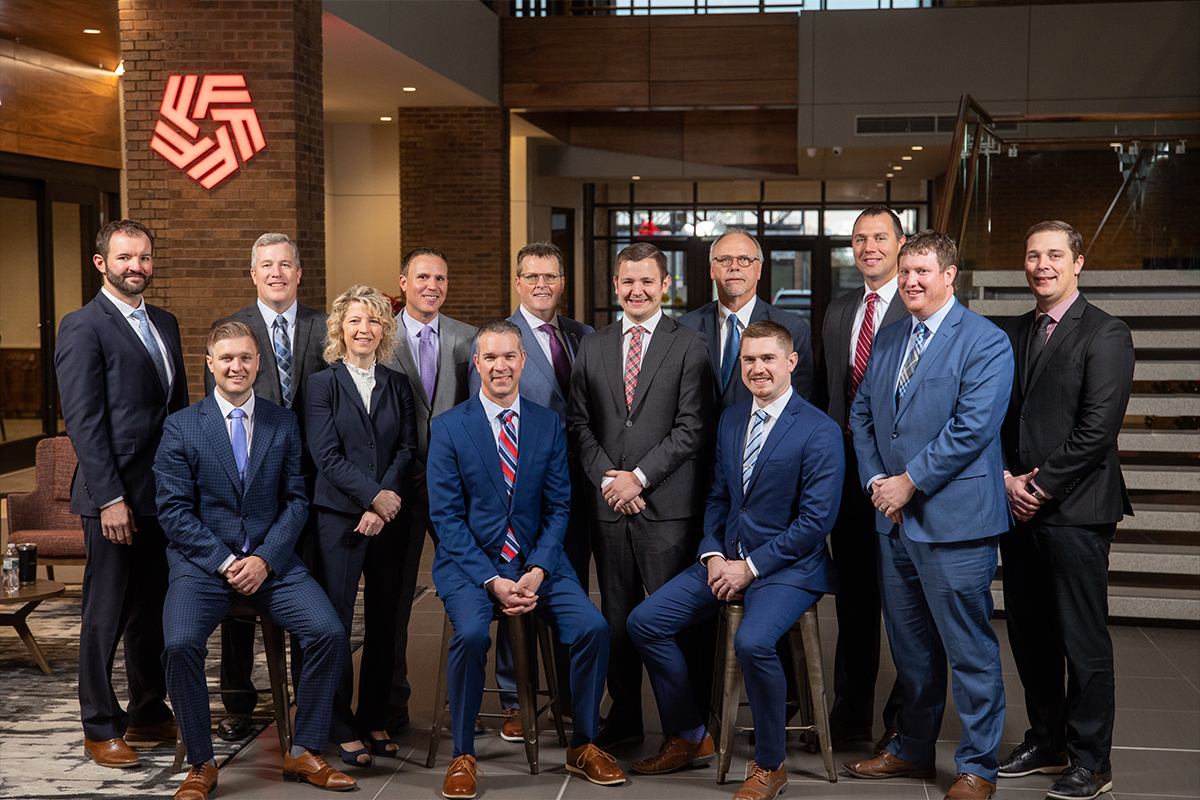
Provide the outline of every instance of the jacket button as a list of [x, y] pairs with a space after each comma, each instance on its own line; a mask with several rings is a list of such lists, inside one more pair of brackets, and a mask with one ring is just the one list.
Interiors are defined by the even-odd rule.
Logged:
[[632, 420], [627, 420], [626, 423], [626, 427], [630, 429], [633, 425]]
[[891, 435], [893, 439], [898, 438], [898, 433], [894, 431], [893, 431]]
[[1028, 415], [1027, 412], [1022, 412], [1021, 415], [1021, 419], [1026, 419]]
[[249, 518], [249, 514], [243, 514], [242, 516], [243, 520], [248, 520]]
[[375, 465], [373, 464], [369, 464], [368, 467], [368, 469], [374, 471], [375, 469]]
[[375, 447], [374, 446], [373, 442], [367, 442], [367, 446], [372, 449]]
[[740, 513], [743, 514], [747, 513], [746, 512], [746, 510], [744, 507], [740, 509]]

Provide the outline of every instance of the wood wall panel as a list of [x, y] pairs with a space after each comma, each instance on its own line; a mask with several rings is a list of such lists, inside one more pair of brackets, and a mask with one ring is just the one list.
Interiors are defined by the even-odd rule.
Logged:
[[571, 144], [583, 147], [633, 154], [680, 160], [684, 158], [684, 138], [682, 126], [632, 125], [576, 126], [571, 127]]
[[613, 81], [647, 81], [649, 77], [649, 29], [647, 18], [603, 19], [572, 18], [520, 19], [508, 17], [502, 19], [503, 77], [504, 83], [589, 83]]
[[650, 83], [641, 82], [572, 83], [551, 83], [547, 82], [504, 84], [504, 106], [511, 108], [566, 109], [579, 108], [583, 97], [588, 104], [611, 108], [645, 107], [650, 105]]
[[655, 107], [693, 107], [716, 106], [734, 107], [777, 106], [795, 106], [798, 83], [794, 80], [733, 81], [689, 80], [685, 81], [655, 81], [650, 84], [650, 106]]

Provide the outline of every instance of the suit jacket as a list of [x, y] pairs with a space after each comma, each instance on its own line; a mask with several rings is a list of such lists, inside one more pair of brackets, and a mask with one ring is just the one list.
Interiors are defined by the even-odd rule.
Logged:
[[1135, 355], [1128, 325], [1092, 305], [1081, 295], [1062, 315], [1030, 375], [1027, 360], [1036, 311], [1005, 321], [1002, 326], [1017, 356], [1014, 386], [1001, 433], [1005, 467], [1018, 476], [1039, 469], [1035, 482], [1052, 496], [1035, 515], [1035, 520], [1048, 524], [1076, 526], [1114, 523], [1133, 513], [1120, 468], [1117, 443], [1132, 385]]
[[[718, 301], [713, 301], [700, 308], [679, 317], [678, 323], [705, 334], [712, 373], [713, 395], [717, 408], [724, 410], [735, 404], [751, 399], [749, 390], [740, 378], [740, 368], [735, 370], [727, 386], [722, 390], [720, 383], [722, 349], [719, 329], [720, 323]], [[791, 379], [794, 390], [808, 401], [813, 397], [814, 369], [811, 336], [808, 324], [795, 314], [781, 310], [758, 298], [751, 316], [751, 322], [767, 319], [783, 325], [792, 335], [794, 347], [799, 357]]]
[[375, 369], [375, 386], [371, 395], [371, 410], [368, 414], [349, 370], [343, 362], [337, 361], [327, 370], [311, 375], [307, 389], [305, 411], [308, 447], [317, 468], [313, 504], [348, 514], [360, 513], [369, 508], [380, 491], [387, 489], [400, 494], [407, 493], [416, 441], [416, 428], [414, 403], [408, 379], [378, 363]]
[[[536, 339], [535, 335], [523, 313], [518, 308], [507, 320], [520, 327], [527, 356], [526, 364], [520, 379], [520, 396], [555, 411], [560, 417], [564, 431], [566, 426], [568, 397], [559, 385], [553, 367]], [[560, 315], [558, 319], [559, 329], [564, 335], [569, 356], [574, 360], [583, 337], [594, 332], [593, 327]], [[479, 392], [481, 382], [472, 358], [468, 367], [469, 390], [473, 394]]]
[[165, 393], [146, 346], [114, 304], [101, 291], [89, 304], [63, 317], [56, 339], [55, 365], [64, 422], [79, 462], [72, 482], [70, 511], [78, 515], [99, 516], [99, 505], [123, 496], [135, 517], [156, 515], [153, 462], [167, 415], [188, 406], [188, 392], [177, 320], [171, 313], [145, 303], [148, 317], [162, 338], [173, 367], [173, 384]]
[[518, 433], [518, 463], [510, 500], [490, 422], [477, 395], [472, 395], [467, 401], [433, 419], [427, 473], [431, 518], [439, 536], [432, 574], [438, 593], [443, 597], [466, 584], [479, 586], [498, 573], [504, 540], [510, 526], [519, 544], [521, 564], [541, 566], [551, 576], [559, 575], [563, 541], [569, 514], [570, 487], [566, 457], [566, 441], [557, 414], [528, 400], [521, 399]]
[[825, 542], [838, 514], [844, 476], [845, 460], [840, 427], [809, 403], [794, 393], [762, 445], [745, 492], [742, 487], [742, 464], [747, 431], [754, 404], [751, 399], [723, 412], [717, 438], [713, 485], [707, 501], [704, 522], [704, 536], [697, 555], [719, 551], [731, 559], [739, 559], [738, 543], [759, 573], [756, 583], [779, 583], [817, 592], [836, 592], [837, 578]]
[[[817, 372], [814, 405], [824, 410], [844, 431], [848, 422], [849, 407], [847, 402], [852, 374], [849, 357], [855, 315], [865, 293], [865, 286], [860, 287], [834, 300], [828, 307], [823, 325], [822, 349]], [[898, 293], [894, 297], [879, 327], [880, 331], [891, 323], [910, 317]]]
[[[880, 329], [849, 417], [862, 487], [875, 475], [897, 476], [907, 472], [918, 491], [903, 509], [903, 532], [914, 541], [936, 543], [976, 540], [1004, 533], [1011, 523], [1005, 491], [999, 434], [1012, 384], [1014, 361], [1008, 339], [995, 325], [956, 302], [926, 346], [898, 410], [895, 404], [896, 379], [909, 337], [912, 317]], [[887, 534], [894, 524], [876, 510], [876, 531]]]
[[593, 513], [603, 520], [616, 521], [621, 516], [606, 503], [600, 489], [605, 471], [641, 469], [649, 484], [642, 494], [647, 506], [641, 513], [649, 520], [681, 519], [701, 515], [709, 477], [701, 465], [701, 452], [710, 436], [714, 395], [704, 336], [663, 314], [644, 354], [631, 408], [625, 406], [621, 323], [615, 323], [583, 339], [572, 371], [568, 425], [572, 448], [578, 450], [583, 470], [592, 484]]
[[438, 376], [432, 402], [426, 397], [415, 357], [410, 348], [403, 322], [399, 317], [392, 355], [386, 366], [407, 376], [413, 397], [416, 414], [417, 445], [414, 469], [416, 473], [424, 473], [430, 441], [430, 425], [432, 418], [462, 402], [468, 397], [467, 365], [471, 362], [471, 350], [478, 328], [439, 314], [439, 351]]
[[293, 551], [296, 539], [306, 521], [308, 503], [300, 467], [301, 447], [298, 423], [293, 413], [260, 397], [256, 397], [253, 428], [243, 487], [234, 457], [228, 428], [214, 396], [210, 396], [168, 418], [154, 463], [159, 520], [169, 541], [167, 556], [172, 573], [212, 577], [231, 553], [238, 554], [248, 532], [250, 544], [247, 555], [259, 555], [278, 576], [305, 567]]

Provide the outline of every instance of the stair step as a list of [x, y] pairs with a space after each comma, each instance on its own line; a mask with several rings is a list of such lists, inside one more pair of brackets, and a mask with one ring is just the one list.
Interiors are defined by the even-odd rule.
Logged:
[[[1200, 287], [1200, 272], [1184, 270], [1084, 270], [1079, 277], [1079, 285], [1083, 289], [1106, 287], [1119, 288], [1143, 287], [1152, 289], [1163, 287]], [[1005, 270], [976, 270], [969, 273], [973, 287], [1017, 288], [1029, 289], [1023, 269]]]
[[1133, 465], [1122, 465], [1122, 471], [1127, 488], [1133, 490], [1200, 492], [1200, 467], [1182, 466]]
[[1130, 396], [1126, 415], [1170, 417], [1200, 416], [1200, 395], [1144, 394], [1134, 394]]
[[[1200, 593], [1193, 590], [1158, 587], [1110, 586], [1108, 594], [1109, 604], [1109, 616], [1115, 618], [1127, 618], [1200, 622]], [[1004, 607], [1001, 581], [993, 581], [991, 589], [995, 608], [1001, 611]]]
[[1200, 330], [1133, 330], [1132, 333], [1135, 349], [1200, 349]]
[[1121, 452], [1133, 452], [1194, 453], [1200, 451], [1200, 431], [1136, 430], [1124, 430], [1119, 434], [1118, 445]]
[[[1196, 298], [1181, 298], [1174, 294], [1160, 298], [1122, 299], [1089, 298], [1089, 302], [1104, 311], [1119, 318], [1141, 317], [1186, 317], [1196, 315]], [[997, 318], [1016, 317], [1029, 311], [1033, 308], [1032, 297], [1017, 299], [978, 299], [969, 301], [969, 309], [986, 317]]]
[[1195, 381], [1200, 380], [1200, 363], [1193, 361], [1140, 361], [1135, 364], [1134, 381]]
[[1200, 533], [1200, 510], [1196, 506], [1157, 504], [1133, 504], [1134, 516], [1126, 516], [1118, 525], [1118, 529], [1138, 531], [1175, 531], [1191, 533], [1195, 532]]

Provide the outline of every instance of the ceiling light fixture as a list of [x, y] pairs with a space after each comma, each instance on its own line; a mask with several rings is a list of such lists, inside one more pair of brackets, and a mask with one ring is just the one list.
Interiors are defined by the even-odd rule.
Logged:
[[636, 181], [640, 180], [642, 176], [637, 175], [633, 175], [632, 177], [631, 175], [631, 180]]
[[90, 29], [83, 29], [83, 33], [88, 34], [96, 35], [102, 32], [98, 29], [94, 29], [88, 28]]
[[903, 167], [899, 165], [896, 165], [891, 168], [895, 171], [899, 171], [903, 170]]
[[408, 86], [404, 86], [406, 87], [402, 87], [402, 91], [407, 93], [409, 92], [413, 92], [417, 91], [417, 87]]
[[913, 157], [908, 155], [904, 155], [906, 156], [902, 156], [902, 160], [905, 161], [909, 161], [913, 160]]
[[388, 122], [393, 121], [393, 117], [389, 116], [381, 116], [379, 121]]
[[921, 151], [923, 150], [923, 146], [917, 145], [915, 145], [910, 148], [914, 151]]
[[886, 177], [889, 178], [893, 178], [894, 176], [894, 174], [890, 172], [888, 173], [886, 173]]

